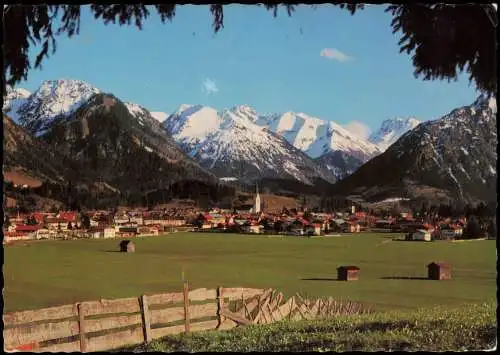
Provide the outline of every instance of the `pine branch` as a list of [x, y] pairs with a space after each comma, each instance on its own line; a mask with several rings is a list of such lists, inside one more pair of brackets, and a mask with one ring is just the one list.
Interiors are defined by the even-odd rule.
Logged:
[[[413, 4], [391, 5], [384, 10], [393, 16], [391, 23], [392, 33], [402, 33], [399, 43], [400, 51], [412, 56], [415, 77], [422, 76], [424, 80], [445, 79], [456, 79], [459, 72], [467, 71], [471, 81], [475, 81], [479, 88], [490, 93], [496, 92], [496, 36], [497, 14], [492, 5], [468, 4]], [[56, 50], [55, 35], [66, 34], [69, 38], [80, 32], [81, 5], [9, 5], [3, 10], [4, 28], [4, 78], [10, 86], [27, 79], [30, 68], [29, 51], [31, 46], [41, 45], [41, 49], [35, 59], [35, 68], [40, 68], [43, 60], [49, 58], [49, 50], [53, 55]], [[146, 6], [141, 4], [127, 5], [92, 4], [90, 8], [95, 18], [107, 24], [134, 25], [141, 30], [150, 12]], [[224, 28], [223, 5], [210, 5], [214, 34]], [[167, 20], [171, 21], [175, 15], [175, 4], [157, 4], [153, 6], [163, 23]], [[290, 17], [295, 9], [295, 5], [285, 4], [265, 5], [265, 8], [277, 16], [279, 6], [284, 7]], [[334, 4], [340, 8], [348, 11], [352, 14], [364, 8], [364, 4]], [[61, 25], [54, 31], [52, 26], [62, 12]]]

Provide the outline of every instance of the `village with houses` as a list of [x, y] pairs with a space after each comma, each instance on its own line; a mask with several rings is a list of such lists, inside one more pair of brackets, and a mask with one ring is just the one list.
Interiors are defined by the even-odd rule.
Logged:
[[[205, 211], [192, 207], [145, 211], [137, 209], [124, 210], [117, 212], [101, 210], [80, 212], [74, 211], [19, 213], [6, 213], [4, 224], [4, 244], [19, 241], [50, 239], [100, 239], [154, 236], [178, 232], [207, 232], [303, 236], [307, 237], [338, 236], [342, 233], [383, 232], [404, 233], [404, 240], [425, 241], [462, 239], [468, 224], [467, 218], [463, 216], [455, 218], [416, 216], [409, 212], [402, 212], [396, 215], [378, 215], [356, 210], [353, 205], [351, 209], [329, 213], [314, 213], [307, 210], [288, 209], [284, 207], [281, 211], [266, 211], [262, 209], [261, 198], [257, 189], [255, 196], [253, 206], [250, 210], [235, 210], [215, 208]], [[475, 237], [494, 238], [495, 234], [486, 226], [478, 226], [481, 231], [479, 237], [475, 231]]]

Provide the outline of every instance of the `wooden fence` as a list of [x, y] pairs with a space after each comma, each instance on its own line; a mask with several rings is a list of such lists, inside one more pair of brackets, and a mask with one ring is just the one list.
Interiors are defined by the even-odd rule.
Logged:
[[198, 289], [189, 291], [186, 283], [183, 292], [146, 295], [139, 297], [110, 300], [90, 301], [69, 305], [4, 314], [4, 347], [6, 351], [25, 350], [29, 351], [60, 352], [80, 351], [85, 352], [104, 351], [149, 342], [167, 335], [208, 330], [222, 330], [252, 324], [265, 324], [287, 318], [295, 320], [349, 313], [363, 313], [370, 310], [359, 304], [348, 302], [337, 302], [332, 299], [305, 300], [298, 294], [285, 301], [282, 294], [271, 289], [236, 288]]

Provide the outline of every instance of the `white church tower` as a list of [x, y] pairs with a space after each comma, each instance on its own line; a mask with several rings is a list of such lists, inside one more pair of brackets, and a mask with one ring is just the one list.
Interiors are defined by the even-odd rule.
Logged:
[[256, 184], [256, 194], [254, 206], [253, 212], [256, 213], [260, 213], [261, 211], [261, 202], [258, 188], [258, 184]]

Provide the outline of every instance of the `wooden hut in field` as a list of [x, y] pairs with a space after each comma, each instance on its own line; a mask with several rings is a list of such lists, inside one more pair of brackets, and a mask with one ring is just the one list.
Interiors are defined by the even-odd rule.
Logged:
[[428, 278], [432, 280], [442, 280], [451, 279], [451, 265], [441, 262], [433, 262], [427, 265], [428, 269]]
[[120, 251], [123, 252], [135, 252], [135, 245], [132, 241], [126, 240], [122, 240], [119, 245], [120, 247]]
[[338, 276], [338, 280], [345, 281], [358, 280], [358, 276], [360, 268], [356, 266], [341, 266], [337, 268]]

